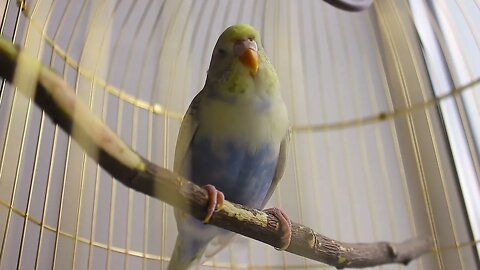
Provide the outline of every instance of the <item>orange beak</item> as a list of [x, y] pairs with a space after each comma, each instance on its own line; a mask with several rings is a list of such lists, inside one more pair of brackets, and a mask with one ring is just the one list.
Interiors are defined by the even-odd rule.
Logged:
[[254, 40], [250, 39], [240, 39], [235, 42], [234, 49], [235, 53], [239, 58], [242, 63], [250, 70], [250, 74], [254, 77], [257, 73], [259, 68], [258, 53], [258, 49], [257, 44]]
[[252, 76], [254, 76], [257, 74], [259, 66], [258, 59], [258, 52], [251, 48], [249, 48], [243, 52], [243, 54], [239, 57], [242, 63], [248, 67]]

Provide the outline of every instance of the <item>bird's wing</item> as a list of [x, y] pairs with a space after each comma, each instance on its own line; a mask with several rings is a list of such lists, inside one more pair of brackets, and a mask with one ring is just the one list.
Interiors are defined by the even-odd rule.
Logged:
[[287, 156], [288, 148], [288, 135], [286, 135], [282, 141], [280, 147], [277, 164], [273, 179], [271, 185], [261, 206], [263, 208], [266, 204], [272, 195], [281, 178], [283, 177], [285, 171], [286, 165]]
[[[197, 117], [198, 107], [201, 99], [205, 92], [205, 90], [201, 90], [193, 100], [188, 109], [183, 119], [179, 132], [175, 151], [174, 166], [174, 171], [183, 175], [187, 174], [190, 167], [191, 153], [191, 144], [194, 138], [200, 124]], [[220, 251], [220, 250], [231, 242], [235, 234], [230, 232], [226, 232], [215, 237], [207, 247], [202, 259], [197, 262], [201, 264], [207, 259], [213, 256]], [[177, 221], [182, 214], [179, 211], [175, 210]]]
[[205, 90], [201, 90], [195, 97], [191, 103], [182, 121], [177, 139], [175, 151], [174, 164], [174, 172], [178, 173], [185, 176], [186, 171], [189, 167], [191, 153], [190, 152], [191, 143], [198, 129], [199, 123], [197, 115], [199, 103], [204, 95]]

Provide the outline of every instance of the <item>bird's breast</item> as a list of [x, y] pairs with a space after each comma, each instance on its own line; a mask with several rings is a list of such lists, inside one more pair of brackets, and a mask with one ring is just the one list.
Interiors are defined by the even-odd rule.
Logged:
[[271, 184], [277, 163], [278, 155], [270, 145], [266, 144], [261, 146], [254, 152], [250, 152], [244, 145], [234, 142], [214, 143], [208, 139], [204, 138], [194, 140], [192, 144], [190, 176], [193, 182], [199, 185], [211, 184], [224, 193], [227, 200], [253, 207], [260, 207]]
[[199, 185], [212, 184], [224, 193], [227, 200], [253, 207], [260, 207], [272, 182], [276, 167], [281, 143], [287, 132], [288, 127], [287, 112], [280, 96], [264, 99], [257, 97], [227, 101], [215, 98], [207, 98], [203, 100], [198, 113], [199, 126], [191, 146], [190, 178]]
[[214, 98], [209, 98], [205, 99], [199, 112], [199, 127], [196, 136], [200, 138], [208, 138], [214, 144], [223, 144], [229, 142], [234, 142], [247, 148], [251, 153], [255, 152], [264, 145], [268, 145], [277, 153], [281, 142], [287, 133], [288, 127], [288, 117], [285, 105], [281, 97], [265, 98], [254, 97], [246, 100], [239, 99], [233, 102], [227, 102], [223, 100]]

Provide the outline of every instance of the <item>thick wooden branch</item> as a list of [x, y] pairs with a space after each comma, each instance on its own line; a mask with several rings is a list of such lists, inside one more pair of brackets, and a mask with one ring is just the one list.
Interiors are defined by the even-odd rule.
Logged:
[[[42, 66], [34, 59], [19, 51], [7, 40], [0, 38], [0, 76], [17, 86], [19, 91], [36, 102], [53, 120], [76, 140], [94, 160], [119, 181], [130, 188], [163, 201], [202, 220], [206, 213], [207, 193], [201, 188], [169, 170], [158, 166], [141, 157], [127, 146], [76, 97], [73, 90], [57, 75], [47, 68]], [[432, 250], [432, 242], [430, 238], [413, 239], [400, 243], [381, 242], [364, 244], [343, 243], [324, 236], [301, 224], [292, 223], [292, 239], [287, 251], [340, 268], [348, 267], [358, 268], [390, 263], [401, 263], [406, 264], [419, 256]], [[223, 228], [263, 242], [275, 247], [279, 246], [279, 222], [275, 217], [259, 210], [247, 208], [227, 201], [214, 215], [210, 223]]]

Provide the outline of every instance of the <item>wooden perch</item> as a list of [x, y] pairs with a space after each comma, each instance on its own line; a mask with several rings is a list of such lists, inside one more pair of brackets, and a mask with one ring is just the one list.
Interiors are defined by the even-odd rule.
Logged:
[[[163, 201], [202, 220], [206, 214], [207, 196], [206, 191], [178, 175], [143, 158], [134, 152], [82, 103], [75, 95], [73, 91], [61, 78], [48, 68], [40, 65], [37, 60], [16, 49], [11, 42], [0, 37], [0, 76], [17, 86], [19, 91], [36, 102], [52, 119], [75, 139], [95, 161], [119, 181], [130, 188]], [[381, 242], [365, 244], [353, 244], [340, 242], [324, 236], [301, 224], [293, 223], [291, 244], [286, 251], [340, 268], [348, 267], [355, 268], [366, 267], [389, 263], [407, 263], [425, 253], [432, 251], [432, 243], [431, 238], [413, 239], [400, 243]], [[238, 233], [276, 247], [279, 246], [279, 223], [274, 216], [255, 209], [250, 209], [241, 205], [225, 202], [224, 206], [213, 215], [210, 224]]]

